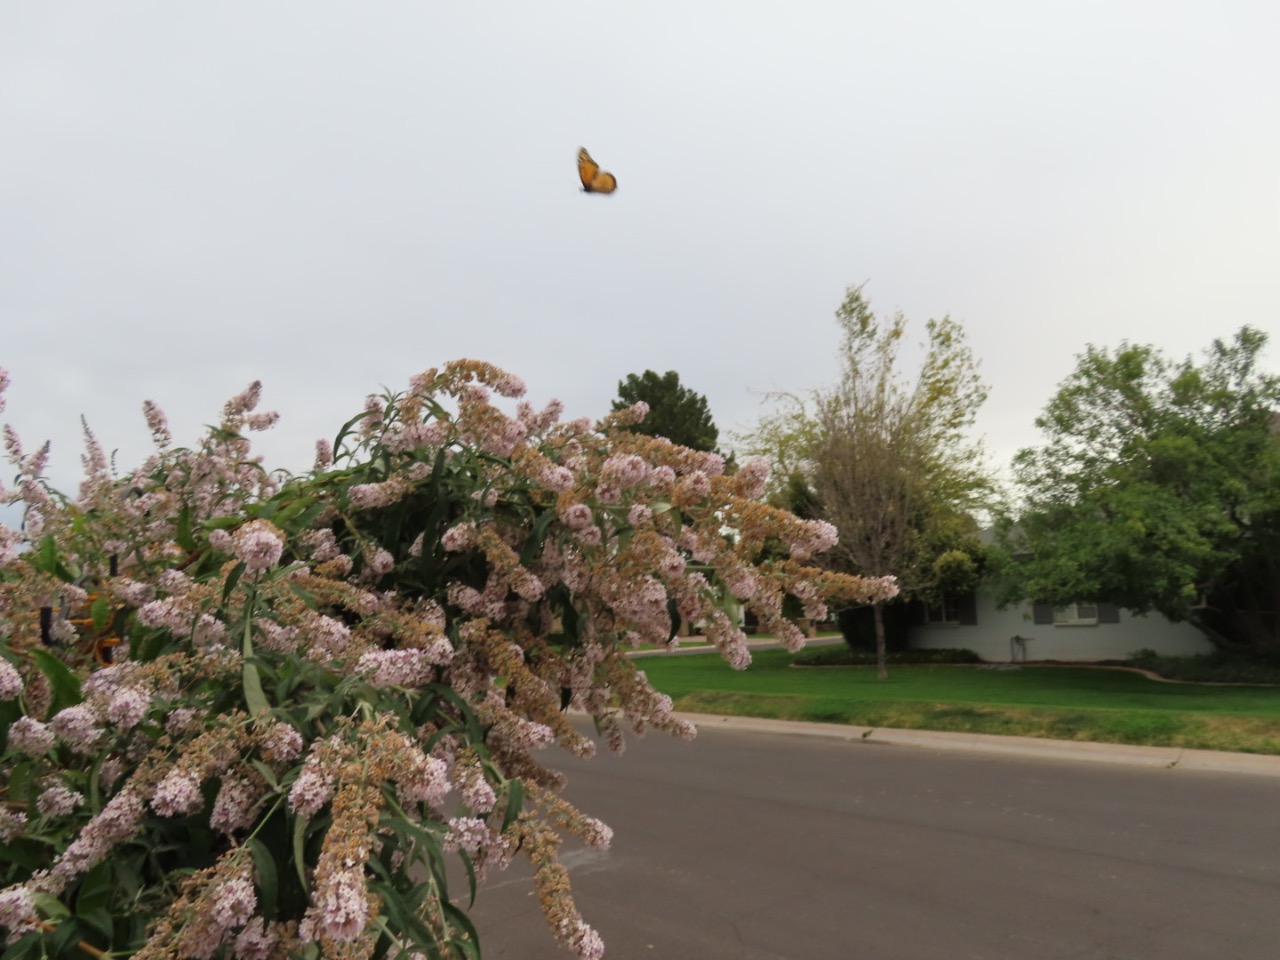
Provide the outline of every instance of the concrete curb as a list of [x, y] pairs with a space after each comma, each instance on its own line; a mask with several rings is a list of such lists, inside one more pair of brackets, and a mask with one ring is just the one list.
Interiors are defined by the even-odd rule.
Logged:
[[863, 727], [846, 725], [679, 712], [673, 715], [692, 723], [700, 730], [720, 729], [815, 737], [856, 743], [927, 748], [938, 750], [969, 751], [1047, 759], [1074, 760], [1187, 770], [1226, 772], [1280, 778], [1280, 756], [1189, 749], [976, 734]]

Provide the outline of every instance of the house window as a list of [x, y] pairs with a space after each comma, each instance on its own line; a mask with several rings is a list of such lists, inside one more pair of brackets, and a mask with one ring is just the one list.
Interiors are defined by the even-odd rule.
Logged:
[[944, 598], [940, 603], [925, 603], [925, 623], [932, 626], [939, 625], [957, 625], [961, 623], [959, 607], [953, 598]]
[[1088, 603], [1075, 603], [1053, 608], [1053, 622], [1055, 626], [1062, 625], [1096, 625], [1099, 621], [1098, 604]]
[[918, 603], [914, 606], [915, 612], [913, 621], [916, 625], [931, 626], [969, 626], [977, 624], [976, 596], [973, 591], [965, 593], [948, 595], [933, 603]]

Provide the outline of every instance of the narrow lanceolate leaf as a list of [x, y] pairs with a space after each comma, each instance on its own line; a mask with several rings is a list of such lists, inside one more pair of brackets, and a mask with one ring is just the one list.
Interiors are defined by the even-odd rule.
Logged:
[[255, 838], [249, 838], [246, 842], [254, 861], [257, 877], [257, 884], [260, 894], [264, 912], [269, 917], [274, 917], [276, 904], [278, 897], [278, 878], [274, 859], [265, 844]]
[[270, 712], [270, 706], [265, 694], [258, 669], [253, 661], [254, 651], [252, 643], [252, 623], [246, 622], [243, 640], [243, 669], [242, 673], [244, 694], [247, 708], [251, 717], [257, 716], [261, 713]]

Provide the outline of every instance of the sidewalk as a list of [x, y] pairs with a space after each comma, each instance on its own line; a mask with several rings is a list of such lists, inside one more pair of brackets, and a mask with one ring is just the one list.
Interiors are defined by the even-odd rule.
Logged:
[[678, 712], [674, 716], [692, 723], [700, 729], [721, 729], [824, 738], [864, 744], [980, 752], [1045, 759], [1101, 762], [1173, 769], [1236, 773], [1280, 778], [1280, 756], [1189, 749], [976, 734], [861, 727], [848, 725]]

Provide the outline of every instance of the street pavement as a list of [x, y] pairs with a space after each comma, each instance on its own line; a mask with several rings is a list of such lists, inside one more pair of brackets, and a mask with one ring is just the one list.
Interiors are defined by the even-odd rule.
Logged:
[[[697, 715], [700, 737], [690, 744], [655, 736], [630, 741], [626, 755], [585, 761], [546, 757], [570, 776], [567, 797], [616, 829], [613, 848], [605, 853], [567, 844], [564, 853], [584, 917], [601, 931], [613, 960], [846, 960], [857, 957], [914, 960], [1091, 960], [1274, 960], [1280, 953], [1280, 834], [1274, 814], [1280, 797], [1280, 759], [1226, 754], [759, 721]], [[485, 959], [551, 960], [571, 955], [552, 943], [523, 868], [515, 866], [483, 885], [474, 911]]]

